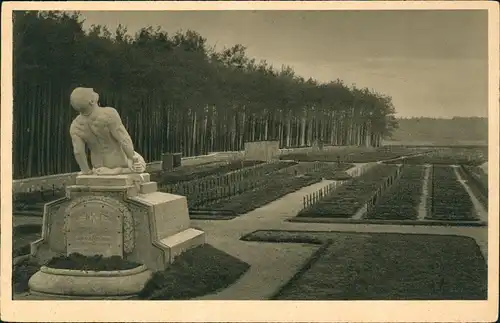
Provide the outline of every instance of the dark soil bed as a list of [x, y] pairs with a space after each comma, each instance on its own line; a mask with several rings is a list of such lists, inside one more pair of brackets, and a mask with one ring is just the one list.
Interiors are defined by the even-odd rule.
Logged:
[[45, 266], [52, 268], [91, 271], [112, 271], [133, 269], [141, 265], [141, 264], [125, 260], [118, 256], [104, 257], [102, 255], [90, 256], [85, 256], [77, 253], [73, 253], [68, 256], [60, 256], [52, 258]]
[[147, 284], [140, 296], [141, 299], [158, 300], [185, 300], [213, 293], [229, 286], [235, 282], [247, 271], [250, 266], [246, 263], [209, 245], [204, 245], [189, 250], [179, 256], [171, 266], [165, 272], [157, 272]]
[[281, 289], [276, 294], [274, 299], [283, 300], [485, 300], [487, 296], [487, 263], [474, 239], [467, 237], [439, 235], [418, 235], [410, 234], [376, 233], [274, 231], [258, 231], [245, 237], [249, 241], [295, 242], [299, 243], [323, 241], [327, 245], [322, 252]]

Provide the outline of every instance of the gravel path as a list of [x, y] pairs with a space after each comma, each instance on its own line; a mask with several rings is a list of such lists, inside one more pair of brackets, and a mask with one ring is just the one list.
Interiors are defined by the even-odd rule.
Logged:
[[456, 176], [458, 180], [463, 186], [465, 190], [466, 190], [470, 197], [477, 215], [481, 221], [483, 221], [487, 222], [488, 220], [488, 210], [484, 208], [482, 204], [474, 194], [466, 182], [458, 171], [458, 167], [454, 167], [454, 171]]
[[427, 215], [427, 204], [429, 196], [428, 187], [428, 183], [430, 179], [430, 175], [431, 165], [425, 165], [425, 171], [422, 186], [421, 201], [418, 208], [418, 220], [424, 220]]

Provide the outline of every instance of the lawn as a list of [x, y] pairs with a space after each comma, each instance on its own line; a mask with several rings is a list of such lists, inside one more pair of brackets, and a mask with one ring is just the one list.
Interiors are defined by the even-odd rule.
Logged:
[[365, 217], [369, 219], [396, 220], [413, 220], [417, 218], [422, 192], [423, 181], [425, 168], [421, 166], [412, 166], [408, 165], [403, 167], [400, 179], [392, 185], [386, 193], [384, 193], [375, 206]]
[[387, 233], [317, 232], [285, 231], [258, 231], [243, 238], [244, 240], [255, 241], [311, 243], [320, 243], [324, 245], [287, 284], [274, 295], [273, 299], [282, 300], [485, 300], [487, 296], [487, 265], [476, 242], [471, 238], [467, 237], [440, 235], [422, 235]]

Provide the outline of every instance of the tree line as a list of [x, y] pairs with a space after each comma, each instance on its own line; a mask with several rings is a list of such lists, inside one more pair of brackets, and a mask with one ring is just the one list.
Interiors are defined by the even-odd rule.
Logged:
[[310, 145], [316, 140], [335, 145], [379, 145], [382, 138], [398, 126], [394, 116], [395, 110], [391, 97], [369, 89], [346, 85], [338, 79], [322, 83], [296, 75], [290, 65], [276, 68], [264, 61], [257, 61], [246, 54], [246, 48], [239, 44], [218, 51], [207, 45], [206, 39], [194, 31], [168, 33], [160, 28], [144, 27], [131, 37], [122, 24], [113, 32], [98, 24], [84, 31], [82, 17], [78, 12], [36, 11], [16, 11], [13, 18], [13, 40], [14, 122], [13, 153], [14, 179], [75, 171], [77, 166], [74, 160], [68, 131], [70, 123], [76, 115], [69, 103], [69, 95], [76, 86], [93, 87], [100, 95], [100, 105], [114, 107], [119, 111], [139, 153], [148, 161], [160, 160], [163, 152], [181, 152], [185, 156], [204, 154], [211, 151], [243, 150], [244, 142], [262, 140], [279, 140], [281, 146], [293, 147]]

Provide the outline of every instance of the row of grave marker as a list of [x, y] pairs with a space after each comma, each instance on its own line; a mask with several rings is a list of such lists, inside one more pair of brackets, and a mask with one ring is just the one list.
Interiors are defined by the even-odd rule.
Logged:
[[[315, 192], [309, 194], [303, 197], [303, 209], [307, 208], [315, 204], [321, 200], [325, 197], [329, 195], [338, 187], [343, 184], [347, 182], [347, 179], [342, 181], [335, 181], [329, 184]], [[378, 198], [387, 188], [391, 186], [394, 181], [400, 176], [402, 165], [396, 169], [394, 174], [386, 179], [386, 180], [378, 189], [373, 195], [369, 204], [374, 204]], [[352, 176], [356, 177], [360, 176], [368, 170], [368, 167], [358, 167], [352, 171]]]

